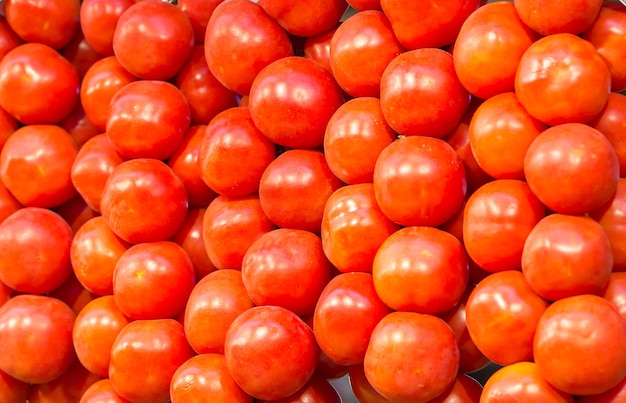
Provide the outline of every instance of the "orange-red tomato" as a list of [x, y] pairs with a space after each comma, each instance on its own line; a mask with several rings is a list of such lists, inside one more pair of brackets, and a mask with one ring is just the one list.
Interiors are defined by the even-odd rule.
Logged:
[[542, 35], [550, 35], [560, 33], [568, 33], [577, 35], [588, 29], [593, 24], [597, 17], [603, 4], [603, 0], [577, 0], [569, 1], [567, 7], [563, 7], [554, 2], [547, 2], [539, 0], [515, 0], [514, 5], [522, 21], [532, 29]]
[[613, 303], [617, 308], [619, 313], [626, 319], [626, 272], [613, 272], [611, 275], [606, 285], [600, 294], [604, 298]]
[[609, 96], [608, 100], [604, 108], [598, 116], [588, 124], [603, 133], [609, 140], [618, 158], [620, 169], [620, 177], [626, 177], [626, 136], [624, 136], [626, 128], [626, 95], [616, 92], [612, 92]]

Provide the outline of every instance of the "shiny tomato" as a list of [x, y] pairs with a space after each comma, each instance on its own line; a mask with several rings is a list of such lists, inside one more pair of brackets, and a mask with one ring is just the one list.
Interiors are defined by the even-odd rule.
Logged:
[[348, 0], [348, 2], [352, 8], [359, 11], [370, 10], [381, 10], [381, 1], [379, 0]]
[[612, 270], [622, 272], [626, 271], [626, 238], [624, 235], [623, 229], [626, 222], [626, 179], [620, 178], [618, 184], [617, 190], [614, 196], [602, 207], [589, 213], [589, 216], [595, 220], [600, 224], [608, 238], [612, 250], [613, 262], [613, 266]]
[[306, 37], [303, 48], [304, 57], [311, 59], [317, 62], [321, 65], [328, 71], [332, 73], [332, 69], [330, 63], [330, 46], [333, 36], [340, 24], [338, 24], [326, 31], [316, 35]]
[[205, 43], [204, 42], [207, 24], [214, 10], [223, 0], [178, 0], [177, 5], [187, 16], [193, 28], [194, 34], [194, 42], [196, 45]]
[[524, 159], [524, 171], [527, 183], [532, 191], [547, 208], [563, 214], [583, 214], [602, 207], [616, 192], [619, 176], [619, 163], [616, 153], [607, 138], [600, 132], [586, 125], [576, 123], [553, 126], [541, 133], [530, 146]]
[[620, 169], [620, 177], [626, 177], [626, 138], [623, 134], [626, 126], [626, 95], [616, 92], [612, 92], [609, 96], [608, 100], [604, 108], [598, 116], [589, 123], [590, 126], [598, 130], [604, 134], [612, 145], [615, 152], [618, 158]]
[[257, 403], [298, 403], [309, 402], [332, 403], [342, 403], [342, 400], [340, 396], [333, 386], [324, 378], [317, 374], [313, 374], [310, 380], [301, 388], [295, 393], [285, 398], [273, 400], [257, 400]]
[[365, 374], [363, 365], [354, 365], [349, 367], [349, 382], [353, 393], [360, 403], [386, 403], [390, 401], [384, 397], [374, 389], [367, 379]]
[[89, 207], [79, 195], [76, 196], [64, 203], [56, 207], [52, 210], [58, 214], [69, 224], [72, 231], [74, 233], [85, 223], [89, 220], [99, 215], [99, 213]]
[[75, 361], [73, 365], [59, 377], [49, 382], [41, 384], [33, 385], [28, 396], [28, 403], [74, 403], [79, 401], [83, 394], [92, 384], [101, 379], [101, 376], [96, 375], [88, 371], [79, 361]]
[[22, 403], [27, 401], [31, 385], [25, 382], [20, 381], [5, 373], [4, 371], [0, 370], [0, 397], [4, 403]]
[[456, 378], [452, 386], [435, 399], [429, 401], [429, 403], [479, 403], [483, 391], [483, 387], [478, 381], [466, 374], [459, 373]]
[[613, 303], [617, 308], [619, 313], [626, 319], [626, 272], [613, 272], [611, 275], [606, 285], [600, 294], [604, 298]]
[[[13, 30], [8, 23], [5, 16], [3, 14], [0, 20], [0, 59], [2, 58], [11, 50], [24, 42]], [[2, 5], [6, 6], [6, 2]]]
[[576, 402], [579, 403], [612, 403], [624, 401], [626, 398], [626, 376], [619, 384], [603, 393], [590, 395], [586, 395], [577, 397]]
[[98, 297], [98, 296], [92, 293], [83, 286], [78, 280], [75, 275], [71, 274], [67, 280], [60, 286], [45, 295], [58, 299], [68, 305], [73, 311], [76, 314], [80, 313], [85, 306], [94, 299]]
[[85, 39], [81, 30], [77, 30], [75, 34], [70, 42], [64, 47], [60, 51], [63, 56], [69, 61], [76, 71], [81, 82], [87, 70], [97, 61], [103, 58], [104, 56], [95, 51]]
[[179, 230], [170, 240], [178, 244], [186, 251], [194, 266], [195, 276], [196, 282], [203, 278], [208, 274], [216, 270], [216, 267], [213, 265], [208, 257], [205, 247], [202, 233], [203, 217], [206, 209], [202, 208], [198, 208], [189, 210], [185, 220]]
[[113, 45], [113, 39], [115, 28], [120, 17], [125, 10], [135, 3], [133, 0], [83, 0], [80, 7], [80, 23], [81, 29], [88, 43], [99, 53], [105, 56], [111, 56], [114, 54]]
[[596, 19], [603, 4], [603, 0], [576, 0], [568, 2], [568, 8], [560, 7], [556, 4], [552, 2], [547, 3], [540, 0], [515, 0], [514, 5], [522, 21], [533, 30], [544, 36], [560, 33], [568, 33], [576, 35], [580, 34], [591, 26]]
[[130, 401], [121, 397], [115, 390], [111, 382], [108, 378], [104, 378], [91, 385], [84, 393], [80, 400], [80, 403], [130, 403]]
[[73, 139], [76, 144], [79, 148], [88, 140], [102, 132], [97, 129], [85, 114], [82, 104], [78, 102], [70, 114], [62, 121], [58, 125], [67, 131]]
[[337, 24], [341, 18], [348, 5], [346, 0], [331, 0], [320, 2], [310, 2], [306, 0], [292, 0], [288, 1], [284, 0], [280, 1], [272, 0], [259, 0], [258, 3], [265, 11], [268, 15], [274, 19], [289, 33], [297, 36], [306, 37], [318, 34], [328, 30]]
[[626, 376], [626, 322], [613, 304], [601, 297], [589, 294], [560, 299], [547, 308], [537, 325], [533, 349], [535, 362], [540, 372], [551, 385], [564, 392], [579, 395], [597, 394], [603, 393], [619, 384]]
[[0, 307], [0, 337], [3, 341], [0, 345], [0, 369], [9, 375], [23, 382], [34, 384], [42, 384], [56, 379], [69, 369], [76, 359], [72, 341], [72, 330], [75, 319], [75, 313], [66, 304], [55, 298], [36, 295], [19, 295], [12, 298]]
[[10, 114], [5, 110], [0, 107], [0, 150], [4, 145], [8, 138], [14, 131], [18, 129], [19, 126], [17, 120]]
[[9, 191], [0, 180], [0, 223], [12, 214], [18, 210], [23, 207], [17, 200]]

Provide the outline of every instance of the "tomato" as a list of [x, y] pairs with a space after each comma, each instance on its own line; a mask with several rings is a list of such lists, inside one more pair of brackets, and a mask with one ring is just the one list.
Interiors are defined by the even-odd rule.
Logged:
[[113, 39], [115, 28], [120, 17], [125, 10], [135, 3], [133, 0], [83, 0], [80, 7], [80, 27], [88, 43], [99, 53], [105, 56], [111, 56], [114, 54], [113, 45]]
[[389, 401], [374, 389], [366, 378], [363, 365], [354, 365], [349, 367], [349, 382], [353, 393], [360, 403], [385, 403]]
[[626, 177], [626, 139], [623, 135], [626, 124], [626, 95], [614, 92], [609, 95], [608, 100], [604, 108], [598, 116], [588, 124], [603, 133], [608, 139], [612, 145], [614, 150], [617, 155], [619, 163], [621, 177]]
[[[401, 0], [379, 0], [382, 9], [389, 19], [395, 34], [402, 45], [407, 49], [430, 48], [437, 48], [452, 44], [455, 40], [463, 23], [480, 5], [480, 0], [469, 0], [423, 1], [407, 3]], [[420, 21], [419, 25], [416, 21]]]
[[207, 208], [203, 218], [202, 235], [207, 254], [212, 264], [218, 269], [236, 269], [240, 271], [245, 252], [257, 237], [276, 228], [275, 224], [269, 219], [263, 210], [261, 203], [257, 195], [236, 198], [230, 198], [223, 196], [219, 196], [212, 201]]
[[378, 98], [372, 97], [358, 97], [350, 100], [341, 105], [330, 118], [326, 127], [324, 138], [324, 154], [329, 167], [335, 176], [344, 182], [350, 184], [372, 182], [375, 164], [378, 157], [384, 148], [393, 142], [397, 136], [384, 119]]
[[196, 45], [204, 43], [207, 24], [215, 8], [224, 0], [178, 0], [177, 5], [187, 16], [193, 28], [194, 34], [194, 42]]
[[365, 354], [364, 365], [365, 374], [372, 387], [382, 395], [392, 401], [402, 402], [427, 401], [435, 398], [445, 392], [455, 381], [459, 364], [459, 348], [452, 330], [444, 321], [435, 316], [411, 312], [392, 312], [383, 318], [374, 328], [369, 345]]
[[254, 399], [248, 395], [237, 385], [228, 371], [224, 355], [213, 353], [211, 354], [203, 354], [192, 357], [185, 362], [177, 369], [172, 378], [170, 386], [170, 398], [172, 403], [181, 403], [195, 401], [203, 397], [210, 397], [211, 401], [217, 403], [252, 403]]
[[4, 403], [22, 403], [26, 401], [31, 387], [28, 383], [20, 381], [12, 377], [0, 369], [0, 397]]
[[79, 401], [83, 394], [90, 386], [102, 377], [89, 372], [79, 361], [75, 361], [73, 365], [59, 377], [49, 382], [43, 384], [33, 385], [28, 396], [28, 403], [73, 403]]
[[79, 92], [79, 79], [78, 74], [72, 65], [61, 55], [56, 51], [48, 46], [37, 43], [27, 43], [15, 47], [5, 55], [0, 63], [0, 106], [23, 124], [54, 124], [61, 121], [70, 114], [78, 100]]
[[202, 232], [203, 222], [203, 218], [206, 208], [197, 208], [189, 210], [184, 222], [177, 233], [173, 236], [171, 240], [179, 245], [186, 251], [194, 266], [195, 276], [196, 282], [217, 269], [209, 260], [205, 247]]
[[480, 399], [483, 389], [481, 384], [470, 376], [463, 374], [458, 374], [452, 386], [442, 394], [428, 403], [448, 403], [457, 402], [478, 403]]
[[[75, 314], [66, 304], [52, 297], [33, 295], [19, 295], [12, 298], [0, 307], [0, 337], [3, 341], [0, 345], [0, 369], [9, 375], [23, 382], [34, 384], [40, 384], [52, 381], [62, 375], [69, 369], [76, 359], [72, 342], [72, 330], [75, 319]], [[37, 361], [31, 358], [37, 356]]]
[[216, 353], [223, 354], [224, 350], [225, 335], [230, 325], [240, 314], [254, 306], [247, 293], [243, 282], [241, 272], [237, 270], [223, 269], [210, 273], [196, 284], [188, 299], [184, 315], [184, 328], [187, 339], [194, 350], [200, 354]]
[[482, 99], [486, 99], [501, 93], [513, 91], [516, 72], [520, 59], [527, 48], [540, 37], [520, 20], [513, 3], [499, 1], [481, 7], [471, 14], [464, 22], [454, 43], [453, 56], [454, 67], [460, 81], [471, 94]]
[[17, 211], [23, 207], [15, 198], [4, 185], [0, 180], [0, 223], [12, 214]]
[[258, 403], [268, 403], [272, 402], [279, 403], [299, 403], [313, 401], [313, 402], [332, 403], [342, 403], [342, 399], [338, 393], [328, 381], [317, 374], [313, 374], [310, 380], [300, 389], [295, 393], [285, 398], [268, 401], [269, 400], [257, 400]]
[[380, 0], [348, 0], [348, 2], [352, 8], [359, 11], [370, 10], [381, 10], [381, 4]]
[[518, 362], [499, 369], [488, 379], [484, 386], [480, 402], [497, 401], [548, 401], [556, 403], [573, 403], [574, 400], [572, 396], [555, 388], [549, 383], [544, 378], [537, 365], [532, 362]]
[[560, 33], [541, 38], [530, 45], [521, 57], [515, 78], [515, 92], [520, 102], [530, 115], [548, 125], [553, 126], [565, 123], [587, 123], [600, 113], [607, 101], [611, 88], [611, 77], [608, 68], [592, 44], [577, 36], [567, 33]]
[[156, 403], [169, 401], [169, 390], [171, 379], [178, 368], [186, 361], [194, 355], [185, 338], [182, 326], [176, 321], [172, 319], [156, 319], [152, 320], [137, 320], [129, 323], [120, 331], [111, 348], [111, 360], [109, 368], [109, 378], [115, 391], [121, 396], [133, 402], [140, 403], [144, 402]]
[[226, 365], [235, 382], [247, 393], [258, 399], [273, 400], [284, 398], [298, 391], [311, 379], [317, 363], [318, 349], [313, 332], [296, 314], [284, 308], [275, 306], [258, 306], [246, 310], [235, 319], [226, 333], [225, 346]]
[[219, 194], [231, 197], [244, 196], [257, 193], [263, 173], [267, 167], [276, 157], [276, 146], [264, 136], [254, 124], [248, 108], [244, 107], [228, 108], [213, 118], [206, 128], [204, 135], [199, 145], [198, 160], [201, 178], [211, 189]]
[[376, 292], [371, 274], [367, 273], [343, 273], [330, 280], [319, 297], [313, 316], [313, 330], [320, 349], [334, 362], [343, 366], [362, 364], [370, 339], [371, 333], [380, 320], [392, 310], [382, 302]]
[[111, 382], [107, 377], [98, 381], [91, 385], [84, 393], [80, 400], [80, 403], [129, 403], [130, 401], [121, 397], [115, 390]]
[[578, 395], [598, 394], [603, 393], [619, 384], [626, 376], [626, 322], [613, 304], [601, 297], [587, 294], [565, 298], [555, 302], [547, 308], [537, 325], [534, 341], [534, 360], [540, 372], [550, 384], [563, 392]]
[[81, 30], [78, 30], [70, 42], [66, 46], [61, 49], [61, 53], [72, 65], [76, 71], [81, 82], [87, 70], [96, 62], [104, 57], [104, 56], [98, 53], [85, 39]]
[[626, 30], [626, 13], [621, 5], [605, 1], [602, 6], [596, 19], [587, 30], [582, 33], [582, 38], [588, 41], [593, 45], [608, 67], [611, 74], [611, 90], [616, 92], [626, 90], [626, 69], [621, 62], [626, 55], [625, 50], [626, 43], [624, 37]]
[[606, 285], [600, 294], [604, 298], [613, 303], [617, 308], [620, 314], [626, 319], [626, 272], [613, 272], [611, 275]]
[[55, 49], [61, 49], [70, 42], [75, 33], [79, 28], [79, 18], [80, 2], [76, 0], [55, 0], [43, 2], [33, 2], [25, 0], [7, 0], [5, 10], [7, 22], [16, 33], [26, 42], [39, 43], [49, 46]]
[[616, 192], [619, 176], [619, 164], [616, 154], [607, 138], [600, 132], [586, 125], [574, 123], [554, 126], [541, 133], [530, 146], [524, 159], [524, 171], [527, 183], [532, 191], [547, 208], [563, 214], [582, 214], [602, 207]]
[[[8, 23], [4, 15], [0, 19], [0, 60], [11, 50], [21, 44], [25, 42], [16, 34]], [[6, 2], [2, 5], [6, 6]]]
[[101, 133], [91, 122], [85, 114], [84, 110], [80, 102], [78, 102], [70, 114], [62, 121], [58, 125], [69, 133], [79, 148], [83, 146], [85, 142]]
[[129, 7], [120, 15], [114, 32], [112, 44], [115, 55], [122, 66], [132, 74], [142, 79], [149, 80], [165, 80], [173, 77], [183, 66], [192, 51], [194, 43], [194, 32], [190, 21], [185, 13], [173, 4], [157, 0], [139, 1]]
[[111, 173], [103, 189], [100, 206], [100, 210], [107, 223], [116, 235], [129, 243], [137, 243], [167, 240], [177, 233], [185, 219], [187, 213], [188, 201], [186, 191], [182, 182], [168, 166], [160, 161], [152, 159], [133, 159], [119, 164]]
[[442, 140], [423, 136], [410, 136], [399, 139], [387, 146], [380, 154], [375, 165], [373, 180], [376, 200], [382, 212], [390, 219], [398, 224], [405, 226], [423, 225], [434, 226], [443, 224], [461, 208], [466, 194], [466, 181], [463, 163], [452, 147]]
[[250, 114], [254, 123], [263, 134], [274, 143], [291, 148], [315, 148], [322, 145], [327, 124], [331, 117], [344, 101], [342, 92], [330, 72], [314, 61], [306, 58], [293, 56], [274, 61], [258, 73], [251, 86], [249, 102]]
[[0, 107], [0, 150], [1, 150], [9, 136], [19, 127], [16, 119], [6, 111]]
[[246, 0], [227, 0], [220, 3], [214, 10], [207, 24], [204, 41], [205, 56], [209, 69], [222, 85], [234, 92], [243, 95], [248, 95], [253, 81], [259, 72], [266, 66], [276, 60], [293, 55], [293, 49], [289, 38], [285, 30], [256, 3]]
[[579, 396], [576, 401], [578, 403], [612, 403], [621, 401], [626, 398], [626, 378], [624, 378], [618, 385], [600, 394], [591, 395]]
[[321, 225], [325, 204], [334, 191], [342, 186], [341, 181], [333, 175], [328, 166], [323, 153], [313, 150], [304, 150], [292, 149], [281, 154], [268, 165], [261, 177], [259, 188], [259, 199], [264, 212], [270, 220], [280, 227], [306, 230], [316, 233], [320, 233]]
[[60, 286], [45, 295], [58, 299], [66, 304], [77, 314], [91, 301], [98, 297], [85, 288], [78, 280], [75, 275], [71, 274], [67, 280]]
[[304, 0], [291, 1], [259, 0], [258, 3], [265, 11], [268, 15], [274, 19], [289, 33], [296, 36], [306, 37], [318, 34], [328, 30], [337, 24], [341, 18], [348, 5], [345, 0], [332, 0], [321, 2], [311, 2]]
[[617, 190], [614, 196], [603, 206], [599, 209], [589, 213], [589, 216], [598, 222], [602, 227], [608, 239], [611, 246], [613, 259], [613, 271], [626, 271], [626, 239], [623, 234], [624, 209], [626, 208], [626, 179], [619, 178]]
[[380, 86], [380, 101], [383, 114], [390, 127], [400, 134], [410, 136], [421, 135], [441, 138], [455, 129], [469, 105], [470, 99], [469, 94], [459, 81], [454, 68], [452, 55], [440, 49], [430, 48], [422, 48], [402, 53], [396, 57], [388, 64], [383, 73]]
[[380, 93], [380, 83], [383, 72], [389, 63], [397, 56], [405, 50], [395, 36], [388, 18], [380, 11], [371, 10], [357, 13], [346, 20], [338, 27], [331, 41], [330, 48], [330, 60], [332, 72], [337, 82], [345, 92], [354, 97], [378, 97]]
[[502, 179], [490, 182], [477, 189], [469, 198], [465, 207], [463, 221], [463, 242], [470, 257], [483, 269], [489, 272], [495, 272], [509, 270], [520, 270], [522, 266], [522, 253], [526, 239], [536, 225], [545, 215], [545, 208], [533, 193], [525, 182], [512, 179]]
[[304, 57], [311, 59], [317, 62], [328, 71], [332, 73], [332, 69], [330, 63], [330, 47], [333, 36], [340, 24], [340, 23], [330, 29], [318, 34], [306, 37], [303, 46]]
[[548, 302], [538, 296], [528, 284], [520, 271], [509, 270], [491, 274], [476, 285], [466, 304], [466, 320], [469, 333], [472, 339], [481, 352], [492, 361], [501, 365], [509, 365], [517, 362], [533, 360], [533, 339], [537, 324], [548, 306]]
[[603, 0], [579, 0], [571, 1], [566, 8], [557, 5], [553, 3], [548, 3], [538, 0], [515, 0], [514, 5], [522, 21], [532, 29], [542, 35], [550, 35], [560, 33], [568, 33], [576, 35], [580, 34], [591, 26], [596, 19], [603, 4]]

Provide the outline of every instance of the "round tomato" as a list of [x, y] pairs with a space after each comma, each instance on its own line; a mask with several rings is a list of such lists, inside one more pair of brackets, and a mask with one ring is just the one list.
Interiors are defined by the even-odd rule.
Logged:
[[104, 402], [111, 403], [130, 403], [130, 401], [121, 397], [115, 390], [111, 381], [107, 378], [98, 381], [93, 384], [86, 390], [81, 398], [80, 403], [100, 403]]
[[606, 106], [597, 117], [588, 124], [604, 134], [612, 145], [615, 152], [618, 158], [620, 169], [620, 177], [626, 177], [626, 138], [623, 131], [626, 124], [626, 95], [620, 93], [612, 92], [609, 96]]
[[596, 19], [603, 4], [603, 0], [574, 0], [569, 2], [567, 7], [561, 7], [552, 2], [547, 3], [540, 0], [515, 0], [514, 4], [519, 16], [524, 23], [532, 29], [542, 35], [551, 35], [559, 33], [568, 33], [576, 35], [580, 34], [591, 26]]
[[23, 207], [15, 198], [4, 185], [0, 180], [0, 223], [12, 214], [18, 210]]
[[301, 388], [295, 393], [285, 398], [273, 400], [257, 400], [257, 403], [293, 403], [312, 402], [335, 403], [342, 403], [342, 400], [340, 396], [333, 386], [325, 379], [318, 374], [314, 373], [310, 380]]
[[604, 298], [613, 303], [617, 308], [620, 314], [626, 319], [626, 272], [613, 272], [611, 275], [606, 285], [600, 294]]
[[184, 222], [178, 231], [171, 240], [181, 246], [187, 253], [193, 264], [195, 272], [195, 279], [198, 281], [210, 273], [216, 270], [216, 268], [209, 259], [205, 248], [202, 232], [203, 222], [203, 217], [206, 209], [202, 208], [197, 208], [189, 210]]
[[626, 179], [620, 178], [618, 184], [617, 190], [615, 194], [604, 206], [597, 210], [590, 212], [588, 216], [595, 220], [600, 224], [608, 238], [612, 250], [613, 262], [613, 271], [618, 271], [622, 272], [626, 271], [626, 237], [624, 237], [623, 229], [626, 222]]
[[41, 384], [33, 385], [28, 396], [28, 403], [73, 403], [78, 402], [84, 393], [90, 386], [102, 377], [88, 371], [79, 361], [74, 361], [73, 365], [60, 376], [52, 381]]
[[321, 65], [328, 71], [332, 73], [332, 69], [330, 63], [330, 46], [333, 36], [340, 24], [337, 24], [329, 30], [316, 35], [306, 37], [303, 46], [304, 57], [308, 58], [317, 62]]
[[113, 45], [113, 39], [115, 28], [120, 17], [125, 10], [135, 3], [133, 0], [83, 0], [80, 7], [80, 23], [81, 29], [88, 43], [100, 54], [106, 56], [111, 56], [114, 54]]
[[319, 2], [312, 2], [305, 0], [291, 0], [287, 1], [265, 0], [259, 0], [258, 3], [270, 17], [274, 19], [289, 33], [296, 36], [307, 37], [321, 33], [330, 29], [338, 23], [347, 7], [346, 0], [331, 0]]
[[0, 371], [0, 397], [4, 403], [22, 403], [27, 401], [31, 385], [25, 382], [18, 380], [1, 370]]

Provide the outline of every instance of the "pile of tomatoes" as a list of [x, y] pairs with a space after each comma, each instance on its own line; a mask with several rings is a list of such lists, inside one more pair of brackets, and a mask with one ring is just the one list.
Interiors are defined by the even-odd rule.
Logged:
[[[626, 65], [626, 6], [602, 0], [430, 1], [368, 0], [178, 0], [177, 5], [159, 0], [3, 0], [0, 23], [0, 402], [47, 402], [341, 402], [331, 380], [347, 376], [359, 402], [626, 402], [626, 178]], [[500, 368], [482, 385], [469, 376], [492, 363]]]

